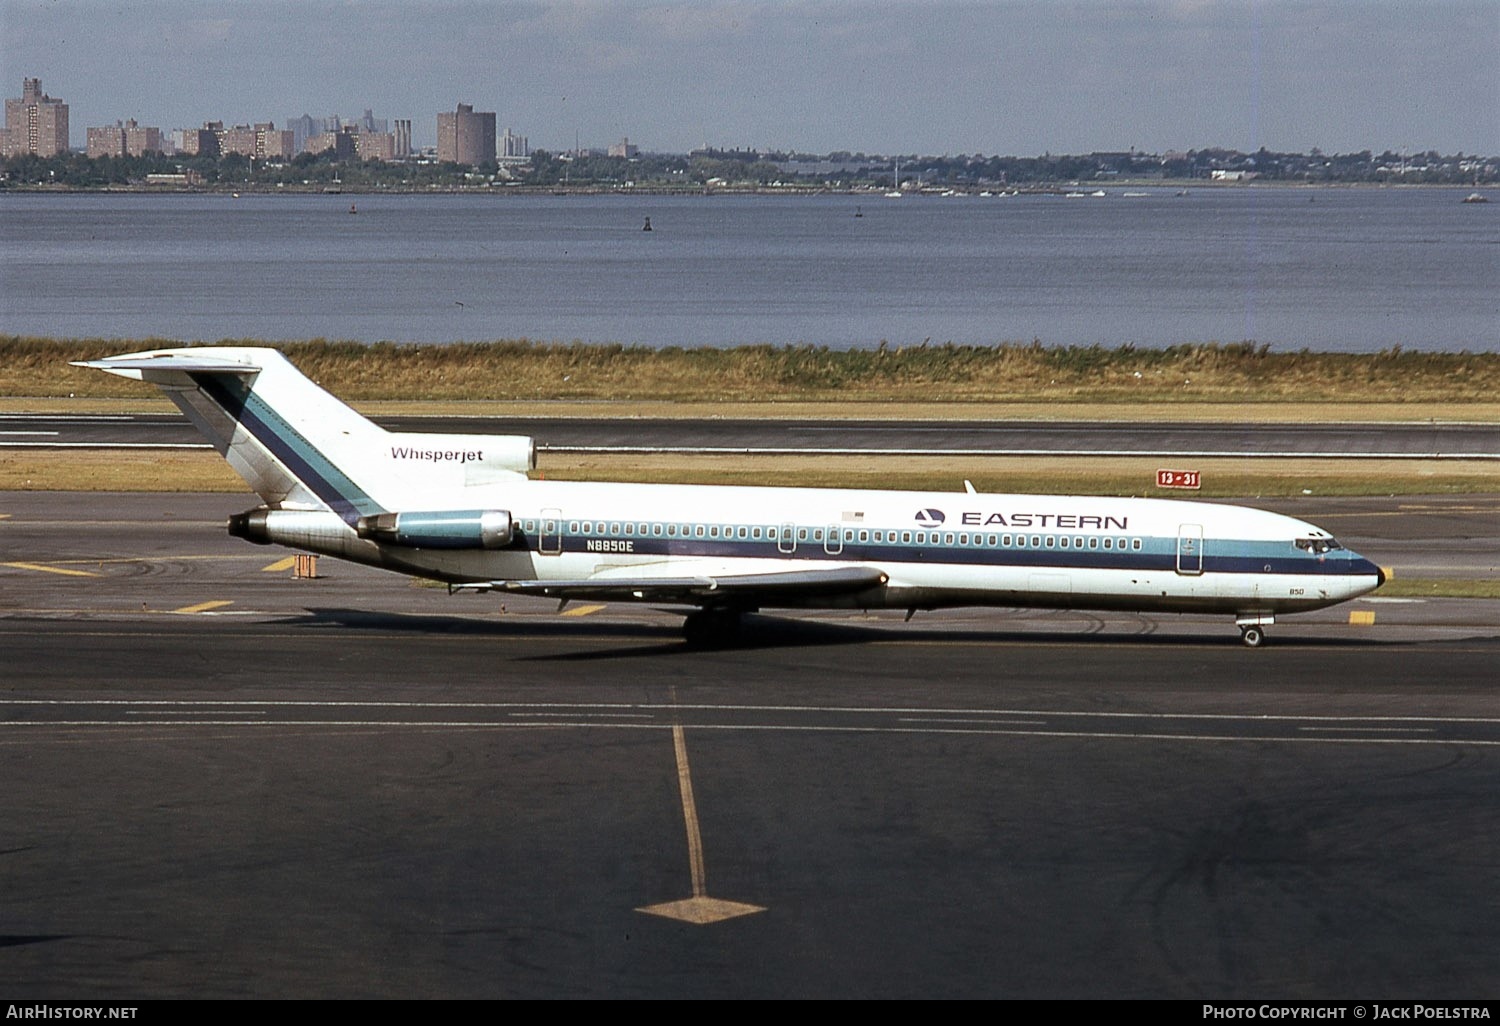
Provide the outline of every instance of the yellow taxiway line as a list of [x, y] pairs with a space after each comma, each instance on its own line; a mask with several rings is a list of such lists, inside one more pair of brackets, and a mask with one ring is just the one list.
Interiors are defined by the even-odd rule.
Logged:
[[6, 562], [1, 565], [19, 569], [51, 573], [70, 576], [99, 576], [93, 572], [26, 562]]

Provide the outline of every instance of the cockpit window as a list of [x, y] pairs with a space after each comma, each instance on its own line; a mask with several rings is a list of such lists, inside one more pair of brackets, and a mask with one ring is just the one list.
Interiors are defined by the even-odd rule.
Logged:
[[1331, 538], [1306, 538], [1296, 540], [1295, 544], [1297, 548], [1311, 553], [1321, 555], [1330, 551], [1343, 549], [1341, 545]]

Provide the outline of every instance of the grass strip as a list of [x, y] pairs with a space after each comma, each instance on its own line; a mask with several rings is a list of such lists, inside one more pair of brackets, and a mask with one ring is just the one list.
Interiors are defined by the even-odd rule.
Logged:
[[1389, 580], [1374, 595], [1380, 598], [1447, 598], [1470, 599], [1500, 599], [1500, 578], [1403, 578], [1399, 576]]
[[[1256, 343], [1192, 343], [1158, 349], [1030, 344], [885, 346], [840, 351], [813, 345], [684, 349], [521, 340], [442, 344], [355, 343], [319, 339], [276, 344], [310, 377], [347, 401], [436, 401], [491, 402], [578, 400], [733, 403], [931, 404], [935, 403], [1140, 404], [1159, 409], [1188, 404], [1312, 405], [1348, 409], [1366, 404], [1402, 407], [1427, 403], [1458, 411], [1481, 406], [1493, 420], [1500, 388], [1500, 353], [1406, 351], [1396, 346], [1373, 354], [1274, 351]], [[125, 352], [198, 343], [156, 338], [136, 340], [68, 340], [0, 335], [0, 396], [146, 399], [155, 395], [151, 387], [68, 364]], [[254, 339], [236, 339], [226, 344], [265, 345]]]

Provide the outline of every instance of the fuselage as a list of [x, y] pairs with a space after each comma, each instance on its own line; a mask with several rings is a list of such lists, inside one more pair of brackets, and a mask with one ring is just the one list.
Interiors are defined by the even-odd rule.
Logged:
[[495, 549], [422, 547], [382, 544], [355, 537], [330, 513], [323, 521], [328, 534], [301, 539], [301, 546], [450, 582], [601, 579], [671, 571], [729, 575], [849, 566], [877, 567], [888, 577], [883, 585], [834, 599], [785, 597], [777, 606], [928, 608], [961, 604], [1268, 614], [1309, 610], [1348, 600], [1379, 586], [1382, 571], [1312, 524], [1269, 511], [1205, 502], [1077, 496], [527, 481], [434, 502], [432, 496], [402, 499], [408, 509], [501, 508], [508, 510], [515, 528], [509, 544]]

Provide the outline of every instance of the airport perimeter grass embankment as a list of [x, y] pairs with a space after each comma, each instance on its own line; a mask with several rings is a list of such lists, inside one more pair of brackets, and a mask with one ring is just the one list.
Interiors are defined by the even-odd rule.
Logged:
[[[594, 401], [656, 403], [838, 404], [849, 416], [868, 416], [876, 404], [964, 404], [955, 415], [967, 417], [969, 404], [1042, 404], [1064, 418], [1079, 404], [1144, 405], [1169, 415], [1173, 408], [1196, 404], [1328, 406], [1334, 419], [1350, 408], [1373, 405], [1402, 409], [1478, 405], [1500, 410], [1500, 354], [1442, 353], [1389, 349], [1373, 354], [1276, 351], [1250, 343], [1188, 344], [1162, 348], [1050, 347], [1037, 343], [988, 346], [928, 345], [841, 350], [815, 346], [752, 346], [688, 349], [519, 341], [417, 345], [315, 340], [275, 344], [309, 376], [347, 401], [454, 402]], [[124, 352], [189, 344], [170, 340], [62, 340], [0, 336], [0, 397], [148, 399], [155, 390], [112, 376], [70, 366], [70, 361], [95, 359]], [[262, 345], [267, 343], [241, 339], [219, 344]]]

